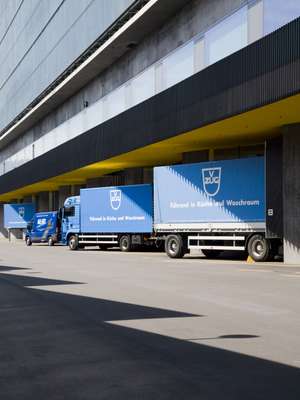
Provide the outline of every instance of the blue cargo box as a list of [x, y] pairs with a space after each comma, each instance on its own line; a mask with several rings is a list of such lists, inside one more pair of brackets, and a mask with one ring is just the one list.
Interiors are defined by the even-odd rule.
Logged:
[[158, 167], [154, 169], [154, 224], [166, 224], [216, 223], [263, 222], [265, 218], [265, 190], [264, 157], [251, 158], [181, 165]]
[[8, 229], [17, 228], [26, 228], [28, 223], [32, 218], [35, 212], [35, 205], [32, 203], [18, 203], [16, 204], [4, 204], [4, 227]]
[[105, 187], [101, 188], [81, 189], [80, 193], [81, 209], [81, 232], [92, 233], [148, 233], [152, 232], [153, 218], [153, 214], [152, 185], [131, 185], [129, 186]]

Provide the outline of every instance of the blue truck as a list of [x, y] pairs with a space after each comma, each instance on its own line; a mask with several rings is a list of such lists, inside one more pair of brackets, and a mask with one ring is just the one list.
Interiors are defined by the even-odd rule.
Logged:
[[86, 189], [82, 189], [79, 196], [66, 199], [62, 213], [62, 240], [73, 250], [95, 244], [104, 249], [113, 246], [118, 246], [124, 251], [129, 251], [135, 247], [147, 243], [164, 243], [166, 254], [172, 258], [180, 258], [193, 249], [199, 249], [209, 258], [217, 257], [222, 251], [246, 251], [255, 261], [263, 261], [278, 253], [282, 244], [281, 238], [274, 237], [268, 238], [266, 234], [265, 175], [264, 157], [254, 157], [250, 158], [166, 166], [154, 168], [154, 176], [153, 195], [151, 185], [139, 185]]
[[96, 245], [103, 249], [114, 246], [119, 246], [122, 251], [129, 251], [135, 247], [144, 243], [152, 234], [153, 224], [152, 185], [130, 185], [126, 186], [106, 187], [86, 189], [81, 189], [80, 196], [73, 196], [66, 199], [62, 212], [62, 227], [61, 231], [63, 243], [68, 245], [71, 250]]
[[57, 211], [51, 211], [43, 212], [35, 213], [31, 221], [27, 224], [27, 228], [25, 236], [25, 241], [27, 246], [29, 246], [33, 243], [48, 243], [49, 246], [52, 246], [56, 243], [60, 241], [60, 217]]
[[[157, 236], [163, 236], [165, 241], [165, 250], [170, 257], [179, 258], [192, 249], [199, 249], [209, 258], [217, 257], [222, 251], [242, 251], [248, 253], [255, 261], [264, 261], [281, 252], [282, 240], [278, 237], [268, 238], [266, 232], [266, 193], [265, 170], [265, 158], [261, 156], [248, 158], [180, 165], [174, 165], [154, 168], [154, 231]], [[274, 210], [268, 210], [269, 215]]]

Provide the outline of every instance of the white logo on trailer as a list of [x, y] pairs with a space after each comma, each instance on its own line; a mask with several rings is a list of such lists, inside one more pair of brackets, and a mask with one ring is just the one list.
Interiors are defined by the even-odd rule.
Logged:
[[203, 187], [207, 195], [211, 197], [215, 196], [219, 191], [220, 190], [221, 176], [221, 167], [217, 167], [213, 168], [203, 168], [202, 171], [202, 175]]
[[114, 210], [118, 210], [120, 208], [121, 204], [121, 190], [113, 189], [114, 190], [110, 190], [110, 200], [111, 208]]

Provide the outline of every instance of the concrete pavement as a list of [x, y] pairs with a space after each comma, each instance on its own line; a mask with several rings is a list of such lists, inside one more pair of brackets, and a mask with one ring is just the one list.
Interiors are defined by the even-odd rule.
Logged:
[[300, 399], [300, 393], [300, 267], [288, 267], [281, 264], [261, 264], [249, 265], [241, 261], [209, 261], [200, 257], [190, 257], [179, 260], [170, 260], [162, 253], [141, 252], [124, 254], [114, 250], [102, 252], [93, 249], [75, 252], [59, 246], [51, 248], [40, 244], [28, 248], [22, 243], [0, 243], [0, 398], [5, 400], [14, 399], [197, 399]]

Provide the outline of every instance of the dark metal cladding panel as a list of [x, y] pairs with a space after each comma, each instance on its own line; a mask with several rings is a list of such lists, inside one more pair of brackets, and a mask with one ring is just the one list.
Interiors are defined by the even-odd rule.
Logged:
[[283, 169], [283, 154], [282, 137], [280, 137], [266, 141], [266, 155], [265, 159], [266, 165], [266, 237], [271, 238], [279, 238], [283, 237], [283, 184], [282, 179]]
[[60, 146], [0, 177], [0, 193], [5, 193], [39, 181], [65, 173], [92, 163], [110, 158], [180, 134], [271, 103], [298, 93], [300, 89], [300, 19], [298, 18], [280, 29], [163, 92]]

